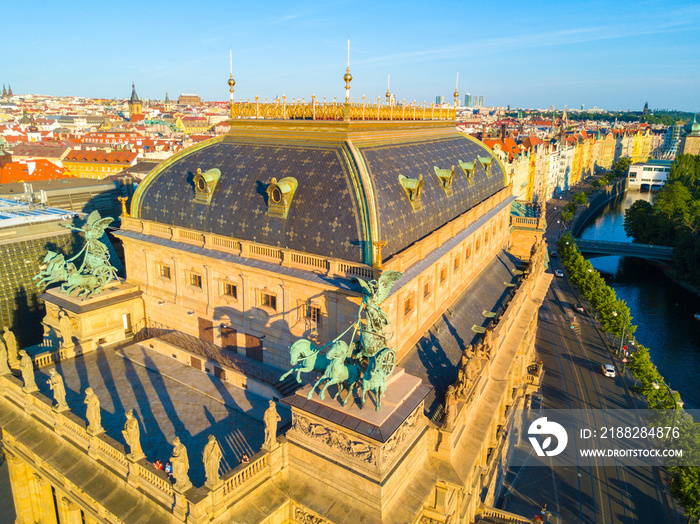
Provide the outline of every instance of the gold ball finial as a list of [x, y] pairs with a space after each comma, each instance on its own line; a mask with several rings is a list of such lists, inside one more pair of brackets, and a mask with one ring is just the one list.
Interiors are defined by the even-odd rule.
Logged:
[[228, 81], [228, 85], [230, 86], [230, 92], [233, 93], [235, 84], [236, 84], [235, 79], [234, 81], [233, 77], [231, 73], [230, 78]]
[[346, 89], [349, 89], [349, 84], [352, 80], [352, 76], [350, 73], [349, 68], [348, 66], [346, 73], [343, 77], [343, 79], [346, 83]]

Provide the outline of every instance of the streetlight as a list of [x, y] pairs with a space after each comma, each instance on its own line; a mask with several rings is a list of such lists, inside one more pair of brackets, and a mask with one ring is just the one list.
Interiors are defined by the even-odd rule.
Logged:
[[[674, 410], [672, 427], [674, 426], [676, 417], [676, 411], [678, 407], [678, 403], [675, 398], [673, 391], [670, 387], [670, 384], [666, 384], [662, 379], [661, 383], [666, 389], [666, 395], [662, 398], [665, 400], [669, 395], [673, 402], [673, 410]], [[652, 382], [652, 386], [657, 392], [660, 388], [660, 385], [654, 380]]]
[[[623, 318], [622, 330], [622, 334], [621, 336], [619, 349], [617, 352], [618, 357], [622, 352], [624, 339], [626, 324], [626, 323]], [[613, 316], [617, 317], [618, 313], [617, 312], [613, 310]]]

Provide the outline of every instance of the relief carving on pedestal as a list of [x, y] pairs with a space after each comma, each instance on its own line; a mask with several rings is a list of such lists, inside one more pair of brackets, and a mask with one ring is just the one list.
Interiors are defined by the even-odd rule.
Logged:
[[321, 517], [311, 513], [304, 508], [295, 505], [294, 516], [295, 522], [302, 524], [329, 524], [329, 521]]
[[403, 422], [398, 431], [387, 440], [382, 449], [381, 465], [383, 466], [400, 451], [405, 441], [409, 439], [415, 432], [417, 428], [420, 415], [423, 412], [422, 403], [419, 409], [415, 409], [411, 415]]
[[310, 438], [321, 442], [333, 450], [339, 451], [344, 454], [373, 466], [377, 466], [376, 449], [373, 447], [361, 441], [351, 439], [341, 432], [317, 423], [311, 422], [304, 417], [295, 414], [292, 425], [293, 429]]

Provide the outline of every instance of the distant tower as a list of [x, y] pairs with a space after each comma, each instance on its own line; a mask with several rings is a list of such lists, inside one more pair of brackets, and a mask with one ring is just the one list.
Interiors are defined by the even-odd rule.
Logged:
[[439, 95], [437, 96], [436, 97], [436, 105], [442, 105], [444, 102], [444, 96], [440, 95]]
[[467, 93], [464, 97], [464, 106], [467, 107], [472, 107], [472, 98], [470, 93]]
[[139, 115], [143, 113], [142, 104], [135, 91], [135, 86], [132, 82], [132, 94], [128, 104], [129, 108], [130, 118], [132, 118], [136, 115]]
[[7, 95], [11, 97], [13, 96], [13, 93], [10, 85], [8, 83], [8, 91]]
[[4, 83], [3, 86], [3, 92], [2, 94], [3, 98], [7, 97], [7, 93]]
[[643, 110], [643, 115], [646, 116], [648, 115], [649, 111], [648, 106], [648, 102], [645, 102], [645, 104]]
[[480, 96], [479, 99], [479, 107], [482, 108], [484, 107], [484, 96]]
[[166, 95], [164, 103], [164, 109], [169, 112], [171, 109], [171, 102], [168, 95], [168, 93], [166, 90]]

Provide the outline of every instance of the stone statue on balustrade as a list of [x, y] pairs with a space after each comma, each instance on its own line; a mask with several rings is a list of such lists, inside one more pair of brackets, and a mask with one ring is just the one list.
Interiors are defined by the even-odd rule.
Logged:
[[127, 456], [130, 460], [135, 461], [139, 460], [145, 457], [140, 442], [140, 431], [138, 421], [134, 416], [133, 410], [128, 410], [126, 413], [126, 421], [122, 433], [126, 442], [129, 447], [130, 452]]
[[220, 464], [223, 454], [215, 436], [213, 435], [209, 435], [207, 443], [203, 451], [203, 460], [205, 469], [206, 481], [205, 485], [210, 489], [214, 490], [222, 482], [219, 474]]
[[104, 430], [101, 425], [101, 417], [100, 402], [97, 396], [90, 387], [85, 389], [85, 399], [84, 401], [87, 406], [86, 415], [88, 422], [87, 432], [92, 435], [96, 435], [105, 431]]
[[74, 346], [72, 339], [72, 327], [71, 320], [67, 312], [63, 310], [61, 317], [59, 321], [59, 328], [62, 339], [61, 348], [70, 348]]
[[489, 358], [492, 356], [493, 346], [493, 333], [494, 329], [493, 322], [489, 322], [483, 335], [483, 347], [487, 357]]
[[281, 419], [280, 415], [276, 412], [276, 406], [274, 401], [270, 399], [269, 406], [264, 414], [265, 432], [265, 436], [263, 448], [269, 451], [277, 446], [277, 427]]
[[49, 379], [47, 382], [53, 392], [55, 404], [53, 409], [58, 412], [69, 409], [66, 400], [66, 392], [63, 379], [56, 369], [51, 369], [49, 372]]
[[474, 357], [472, 358], [475, 358], [480, 361], [482, 359], [486, 357], [485, 349], [484, 346], [483, 341], [481, 341], [476, 344], [474, 351]]
[[3, 334], [3, 340], [7, 350], [9, 365], [12, 368], [17, 368], [19, 365], [19, 358], [18, 345], [14, 334], [9, 328], [5, 328]]
[[172, 465], [172, 473], [175, 480], [174, 488], [178, 491], [183, 492], [193, 487], [188, 475], [189, 469], [189, 462], [186, 448], [181, 442], [179, 437], [174, 437], [173, 444], [174, 447], [170, 461]]
[[23, 391], [26, 393], [30, 393], [38, 390], [35, 380], [34, 371], [34, 364], [30, 355], [24, 350], [19, 350], [20, 362], [20, 368], [24, 385]]
[[457, 403], [455, 385], [450, 385], [447, 390], [445, 397], [445, 411], [442, 428], [448, 431], [452, 431], [454, 428], [457, 412]]
[[11, 370], [8, 364], [8, 356], [7, 349], [4, 342], [0, 342], [0, 375], [10, 374]]

